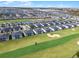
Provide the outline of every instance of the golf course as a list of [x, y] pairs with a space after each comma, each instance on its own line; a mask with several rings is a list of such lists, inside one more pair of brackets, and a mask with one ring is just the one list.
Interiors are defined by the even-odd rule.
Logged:
[[21, 1], [10, 1], [4, 0], [6, 1], [0, 1], [0, 58], [79, 58], [79, 1], [47, 1], [27, 1], [29, 0]]
[[[12, 40], [0, 42], [0, 58], [17, 58], [18, 57], [23, 58], [27, 57], [25, 58], [46, 58], [44, 57], [49, 58], [71, 58], [78, 50], [79, 52], [79, 45], [77, 43], [79, 40], [79, 27], [76, 27], [74, 28], [61, 30], [53, 32], [45, 33], [31, 36], [27, 36], [23, 38], [16, 40]], [[53, 34], [58, 35], [61, 37], [50, 37], [46, 34], [48, 34], [55, 35]], [[37, 42], [37, 45], [35, 45], [35, 42]]]

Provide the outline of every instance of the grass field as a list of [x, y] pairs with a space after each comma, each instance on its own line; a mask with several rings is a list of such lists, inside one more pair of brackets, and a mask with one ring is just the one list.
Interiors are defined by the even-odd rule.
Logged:
[[[12, 23], [17, 22], [25, 22], [36, 21], [37, 19], [31, 19], [32, 18], [28, 19], [29, 18], [25, 19], [21, 19], [11, 20], [0, 20], [0, 24], [3, 23], [7, 23], [8, 22]], [[47, 19], [43, 19], [42, 20], [48, 20], [48, 17]], [[41, 20], [41, 19], [39, 19], [37, 20]]]
[[27, 54], [23, 56], [20, 57], [26, 57], [30, 58], [28, 57], [33, 58], [37, 58], [35, 57], [40, 58], [41, 57], [42, 58], [46, 58], [44, 57], [51, 58], [71, 58], [78, 50], [79, 52], [79, 47], [76, 42], [79, 41], [78, 37], [76, 40], [76, 37], [74, 41], [74, 39], [62, 45], [61, 45], [54, 47], [48, 48], [44, 50], [33, 53], [27, 55]]
[[7, 23], [8, 22], [12, 23], [17, 22], [26, 22], [36, 20], [38, 19], [17, 19], [15, 20], [0, 20], [0, 24], [3, 23]]
[[75, 34], [73, 34], [59, 39], [55, 40], [48, 41], [40, 43], [37, 44], [39, 45], [31, 45], [27, 47], [22, 48], [14, 50], [14, 51], [7, 52], [2, 54], [0, 54], [0, 57], [18, 57], [22, 56], [26, 54], [28, 55], [28, 54], [32, 53], [46, 49], [46, 48], [55, 47], [59, 45], [61, 45], [73, 39], [79, 38], [78, 37], [79, 33]]
[[[50, 57], [48, 58], [52, 57], [50, 58], [55, 57], [72, 57], [72, 54], [73, 56], [76, 52], [77, 50], [78, 52], [79, 48], [77, 44], [77, 41], [79, 41], [79, 27], [76, 27], [74, 32], [72, 29], [67, 29], [54, 32], [51, 32], [51, 34], [58, 34], [62, 37], [58, 38], [57, 37], [55, 38], [56, 37], [52, 38], [48, 37], [47, 34], [47, 33], [37, 35], [26, 37], [16, 40], [12, 40], [4, 42], [0, 42], [0, 57], [32, 57], [36, 58], [37, 57], [41, 58], [42, 57], [46, 58], [47, 56], [47, 58]], [[33, 45], [35, 44], [36, 41], [38, 44], [37, 46]], [[25, 19], [24, 21], [26, 21]]]

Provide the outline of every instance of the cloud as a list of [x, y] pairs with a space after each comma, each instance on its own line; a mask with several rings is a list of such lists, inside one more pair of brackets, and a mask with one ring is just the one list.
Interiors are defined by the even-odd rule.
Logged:
[[0, 4], [1, 6], [5, 6], [16, 7], [27, 7], [31, 6], [32, 2], [28, 1], [1, 1]]
[[[64, 4], [63, 2], [59, 2], [55, 4], [53, 1], [52, 4], [48, 2], [46, 2], [47, 4], [39, 2], [39, 3], [31, 1], [24, 1], [20, 0], [22, 1], [0, 1], [0, 6], [3, 7], [3, 6], [6, 7], [52, 7], [65, 8], [74, 7], [70, 4]], [[53, 5], [53, 3], [54, 3], [54, 4]]]
[[66, 5], [61, 3], [60, 4], [52, 5], [47, 5], [47, 7], [52, 7], [63, 8], [69, 8], [74, 7], [70, 5]]
[[54, 7], [65, 8], [69, 8], [73, 7], [73, 6], [66, 4], [61, 3], [57, 5]]
[[22, 1], [20, 5], [21, 6], [26, 6], [24, 7], [28, 6], [27, 7], [32, 5], [32, 2], [28, 1], [23, 1], [25, 2]]
[[14, 1], [2, 1], [1, 3], [0, 1], [1, 4], [5, 4], [6, 5], [12, 3]]

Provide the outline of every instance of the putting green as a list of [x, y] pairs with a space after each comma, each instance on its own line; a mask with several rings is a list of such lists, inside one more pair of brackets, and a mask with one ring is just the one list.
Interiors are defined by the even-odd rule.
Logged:
[[0, 57], [18, 57], [22, 56], [26, 54], [28, 54], [42, 50], [47, 49], [45, 48], [55, 47], [59, 45], [61, 45], [73, 39], [79, 38], [79, 33], [75, 33], [77, 34], [73, 34], [62, 38], [56, 39], [58, 40], [53, 40], [40, 43], [37, 44], [39, 45], [33, 45], [26, 47], [14, 50], [15, 51], [12, 51], [0, 54]]

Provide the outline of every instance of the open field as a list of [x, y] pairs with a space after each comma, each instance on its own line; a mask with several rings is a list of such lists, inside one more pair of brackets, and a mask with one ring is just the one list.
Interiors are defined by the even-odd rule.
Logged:
[[32, 19], [31, 20], [27, 19], [18, 19], [16, 20], [0, 20], [0, 23], [4, 23], [11, 22], [9, 23], [16, 22], [22, 22], [27, 21], [31, 21]]
[[[0, 25], [2, 23], [6, 23], [11, 22], [9, 23], [20, 22], [28, 22], [38, 20], [36, 19], [30, 19], [32, 18], [28, 19], [29, 18], [25, 19], [21, 19], [11, 20], [0, 20]], [[49, 20], [47, 19], [42, 19], [44, 20]], [[41, 19], [37, 19], [40, 20], [41, 20]]]
[[15, 20], [0, 20], [0, 24], [3, 23], [4, 23], [11, 22], [9, 23], [18, 22], [26, 22], [36, 20], [38, 19], [17, 19]]
[[13, 51], [1, 54], [0, 57], [19, 57], [26, 54], [28, 55], [28, 54], [32, 53], [43, 50], [47, 48], [54, 47], [61, 45], [73, 39], [79, 38], [78, 37], [79, 33], [75, 34], [73, 34], [59, 39], [55, 40], [48, 41], [41, 43], [36, 44], [38, 45], [30, 45], [30, 46], [18, 49], [17, 49]]
[[49, 48], [44, 50], [33, 53], [27, 55], [27, 54], [21, 57], [25, 57], [30, 58], [28, 57], [33, 58], [41, 58], [39, 57], [43, 58], [47, 57], [48, 58], [70, 58], [75, 54], [76, 54], [78, 50], [79, 52], [79, 46], [77, 45], [77, 41], [79, 41], [79, 38], [75, 39], [76, 40], [73, 39], [70, 41], [62, 45], [61, 45], [54, 47]]

